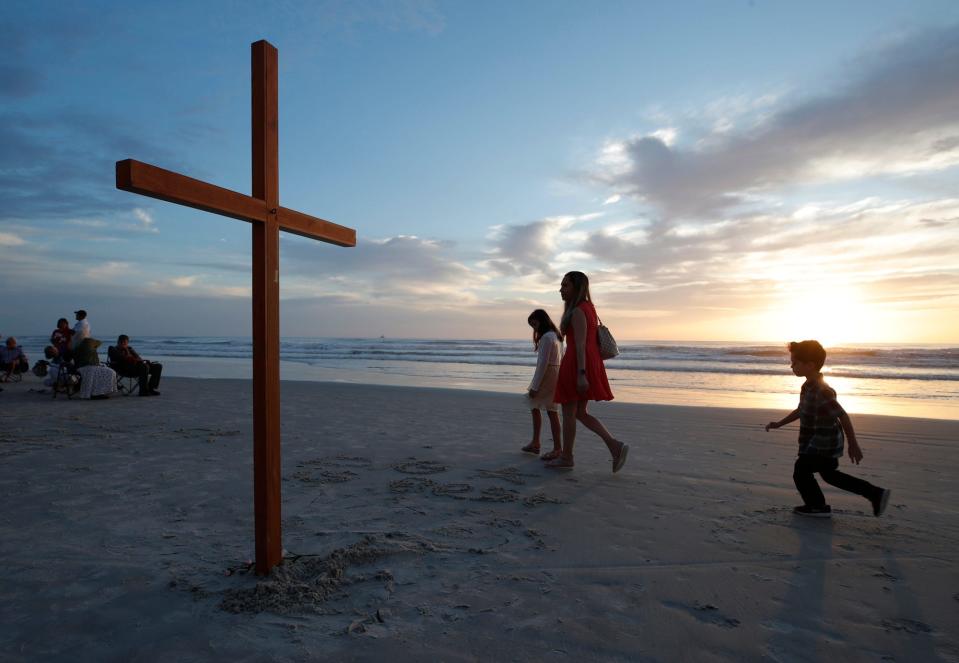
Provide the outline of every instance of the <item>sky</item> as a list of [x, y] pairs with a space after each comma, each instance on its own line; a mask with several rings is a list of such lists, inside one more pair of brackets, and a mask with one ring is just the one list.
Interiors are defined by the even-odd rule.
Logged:
[[619, 339], [780, 342], [815, 337], [826, 343], [959, 343], [959, 3], [949, 0], [814, 2], [724, 1], [684, 2], [468, 2], [396, 1], [68, 3], [9, 0], [0, 5], [7, 54], [0, 65], [0, 334], [45, 334], [77, 308], [87, 309], [96, 335], [250, 335], [250, 224], [117, 190], [113, 163], [129, 157], [250, 194], [250, 44], [264, 38], [279, 49], [280, 204], [357, 229], [357, 247], [345, 248], [281, 234], [281, 333], [285, 336], [458, 338], [524, 338], [527, 315], [536, 307], [560, 317], [559, 280], [570, 269], [586, 272], [599, 314]]

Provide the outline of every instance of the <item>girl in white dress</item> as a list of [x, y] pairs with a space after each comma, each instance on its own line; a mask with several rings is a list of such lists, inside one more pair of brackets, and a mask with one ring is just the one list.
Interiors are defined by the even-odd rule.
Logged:
[[538, 455], [540, 451], [540, 436], [542, 425], [542, 416], [540, 410], [546, 410], [550, 423], [554, 449], [540, 457], [544, 460], [550, 460], [561, 456], [561, 427], [559, 417], [559, 405], [553, 402], [554, 393], [558, 377], [562, 354], [562, 337], [558, 329], [544, 310], [538, 309], [529, 314], [528, 321], [533, 330], [534, 347], [537, 352], [537, 365], [526, 396], [526, 402], [531, 411], [533, 426], [532, 442], [522, 448], [523, 452]]

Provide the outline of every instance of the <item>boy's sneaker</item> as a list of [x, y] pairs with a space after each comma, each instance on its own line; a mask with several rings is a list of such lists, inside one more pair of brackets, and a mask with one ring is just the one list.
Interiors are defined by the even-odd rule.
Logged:
[[870, 500], [873, 508], [874, 516], [878, 517], [882, 515], [886, 510], [891, 493], [891, 489], [880, 489], [879, 493], [874, 498]]
[[799, 515], [810, 517], [827, 518], [831, 518], [831, 508], [828, 504], [822, 507], [814, 507], [806, 505], [802, 505], [794, 508], [792, 513]]

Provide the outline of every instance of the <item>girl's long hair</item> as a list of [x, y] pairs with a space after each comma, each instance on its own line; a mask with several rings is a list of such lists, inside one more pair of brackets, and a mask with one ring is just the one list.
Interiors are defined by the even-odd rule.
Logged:
[[528, 317], [528, 322], [535, 320], [539, 323], [537, 327], [533, 329], [533, 335], [534, 349], [538, 350], [538, 344], [543, 335], [550, 331], [554, 332], [559, 340], [562, 341], [562, 335], [557, 328], [546, 311], [542, 309], [535, 309]]
[[565, 303], [564, 313], [561, 320], [561, 324], [560, 328], [564, 334], [568, 328], [572, 317], [573, 311], [584, 301], [591, 302], [588, 277], [584, 273], [577, 271], [571, 271], [564, 276], [564, 280], [569, 279], [572, 286], [572, 296]]

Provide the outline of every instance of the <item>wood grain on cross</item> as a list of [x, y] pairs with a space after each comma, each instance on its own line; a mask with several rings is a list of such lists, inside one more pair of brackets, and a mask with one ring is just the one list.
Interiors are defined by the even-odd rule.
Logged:
[[262, 40], [252, 44], [252, 195], [248, 196], [131, 159], [116, 162], [116, 186], [120, 189], [223, 215], [252, 223], [252, 294], [254, 473], [255, 560], [257, 573], [265, 574], [282, 559], [280, 478], [279, 341], [279, 230], [343, 246], [356, 246], [355, 230], [279, 206], [278, 149], [278, 52], [274, 46]]

